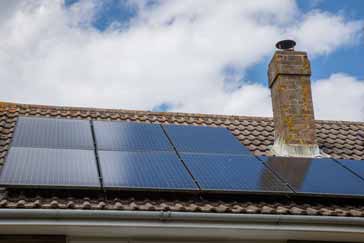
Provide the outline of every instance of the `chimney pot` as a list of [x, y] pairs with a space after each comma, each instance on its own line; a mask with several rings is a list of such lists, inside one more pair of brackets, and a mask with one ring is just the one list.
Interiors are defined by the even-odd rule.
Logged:
[[286, 50], [294, 50], [294, 48], [296, 44], [297, 43], [293, 40], [292, 40], [286, 39], [288, 40], [282, 40], [276, 43], [276, 47], [277, 49]]

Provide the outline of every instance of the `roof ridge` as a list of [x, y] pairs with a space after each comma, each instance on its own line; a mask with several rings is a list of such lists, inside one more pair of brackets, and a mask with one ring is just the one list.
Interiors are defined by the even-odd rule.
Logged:
[[128, 113], [155, 115], [168, 115], [196, 117], [202, 117], [207, 118], [205, 117], [230, 119], [232, 118], [237, 119], [245, 119], [260, 120], [271, 121], [272, 117], [245, 116], [239, 115], [233, 115], [211, 114], [198, 113], [178, 112], [159, 112], [147, 110], [120, 109], [110, 108], [100, 108], [88, 107], [66, 106], [49, 105], [29, 104], [9, 102], [4, 102], [0, 101], [0, 107], [4, 107], [15, 108], [17, 107], [22, 108], [45, 109], [53, 109], [62, 110], [79, 111], [102, 112], [114, 112], [121, 113], [119, 112]]
[[[42, 109], [68, 110], [73, 111], [103, 112], [121, 113], [128, 113], [143, 114], [163, 116], [185, 116], [192, 117], [213, 118], [232, 119], [236, 119], [240, 120], [243, 119], [267, 121], [271, 122], [274, 118], [270, 117], [247, 116], [241, 115], [229, 115], [217, 114], [199, 113], [177, 112], [160, 112], [145, 110], [122, 109], [110, 108], [81, 107], [73, 106], [67, 106], [47, 105], [31, 104], [8, 102], [0, 101], [0, 108], [8, 107], [13, 108], [19, 107], [19, 108]], [[364, 125], [364, 121], [358, 121], [336, 120], [315, 120], [315, 122], [323, 124], [343, 124]]]

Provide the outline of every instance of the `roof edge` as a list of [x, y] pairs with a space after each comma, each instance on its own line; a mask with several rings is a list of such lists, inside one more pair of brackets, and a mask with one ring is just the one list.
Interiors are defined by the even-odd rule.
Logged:
[[[36, 209], [32, 210], [20, 209], [13, 210], [0, 210], [1, 218], [0, 222], [1, 228], [0, 233], [8, 234], [20, 231], [29, 234], [36, 232], [40, 234], [52, 234], [59, 233], [71, 236], [99, 236], [103, 237], [106, 235], [114, 237], [165, 237], [186, 238], [186, 232], [189, 232], [188, 236], [192, 238], [197, 237], [207, 239], [227, 239], [226, 236], [232, 240], [250, 239], [254, 237], [255, 239], [306, 240], [337, 240], [344, 242], [362, 241], [364, 237], [363, 230], [364, 219], [360, 218], [334, 217], [324, 216], [320, 217], [305, 215], [300, 216], [292, 215], [265, 215], [247, 214], [243, 215], [206, 213], [165, 212], [125, 211], [115, 211], [111, 212], [88, 210], [46, 210]], [[23, 220], [27, 219], [26, 225]], [[169, 234], [165, 235], [167, 230]]]

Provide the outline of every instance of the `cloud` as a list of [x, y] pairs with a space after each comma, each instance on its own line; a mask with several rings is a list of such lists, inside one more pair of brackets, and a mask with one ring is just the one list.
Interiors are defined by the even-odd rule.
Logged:
[[339, 120], [344, 119], [349, 120], [364, 121], [364, 80], [359, 80], [349, 75], [342, 73], [332, 74], [328, 79], [319, 80], [313, 83], [312, 89], [314, 105], [316, 117], [320, 119]]
[[324, 54], [328, 54], [336, 49], [340, 46], [351, 44], [358, 42], [362, 34], [363, 25], [363, 21], [348, 21], [342, 16], [325, 12], [321, 12], [316, 10], [308, 13], [303, 17], [302, 22], [292, 31], [291, 35], [295, 37], [299, 43], [298, 48], [302, 48], [304, 50], [309, 50], [310, 54], [315, 55]]
[[[66, 8], [61, 1], [27, 1], [19, 3], [8, 12], [4, 21], [0, 25], [0, 99], [18, 102], [48, 104], [106, 107], [150, 110], [163, 104], [168, 104], [171, 110], [180, 111], [265, 116], [271, 116], [269, 89], [264, 85], [248, 80], [244, 77], [245, 70], [272, 53], [275, 41], [292, 34], [313, 55], [327, 54], [344, 45], [349, 44], [360, 35], [358, 26], [362, 26], [362, 22], [350, 21], [342, 17], [317, 11], [306, 14], [300, 12], [294, 1], [245, 1], [187, 1], [163, 1], [152, 4], [141, 1], [129, 1], [130, 6], [137, 9], [137, 14], [125, 24], [116, 22], [104, 31], [99, 31], [92, 24], [103, 6], [97, 1], [81, 1]], [[322, 26], [319, 35], [312, 33], [312, 25]], [[232, 74], [225, 70], [237, 70], [236, 74]], [[341, 119], [352, 119], [342, 115]]]

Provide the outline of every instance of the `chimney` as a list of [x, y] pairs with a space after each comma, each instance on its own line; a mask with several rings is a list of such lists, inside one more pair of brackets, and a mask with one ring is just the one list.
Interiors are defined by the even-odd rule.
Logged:
[[277, 43], [276, 47], [281, 50], [276, 51], [269, 65], [268, 73], [269, 85], [271, 91], [275, 131], [275, 139], [274, 144], [271, 150], [277, 156], [306, 157], [317, 157], [321, 155], [316, 140], [315, 123], [310, 81], [311, 71], [310, 64], [306, 52], [294, 51], [295, 42], [291, 40], [285, 40]]

